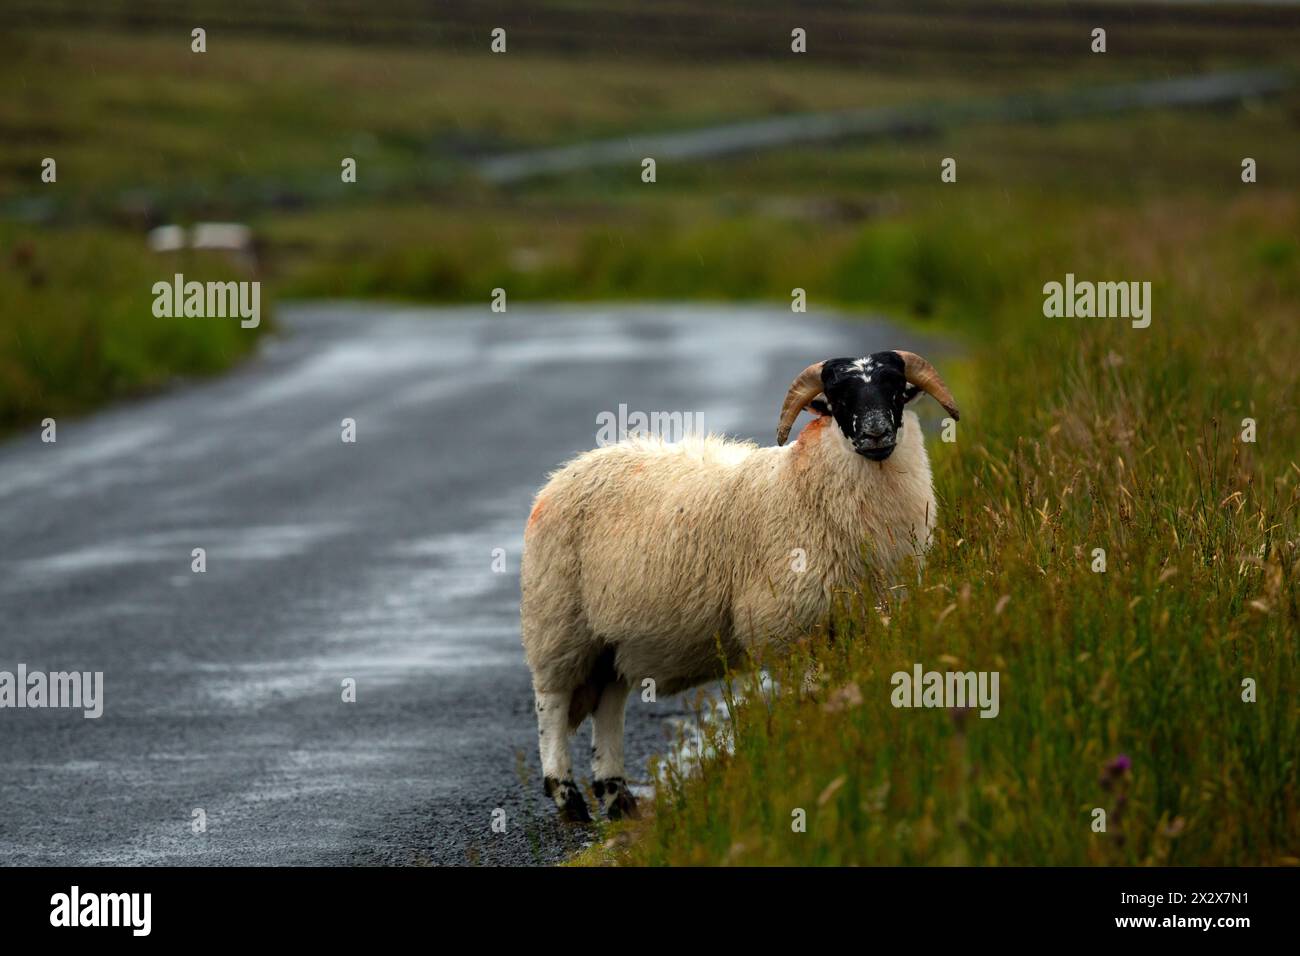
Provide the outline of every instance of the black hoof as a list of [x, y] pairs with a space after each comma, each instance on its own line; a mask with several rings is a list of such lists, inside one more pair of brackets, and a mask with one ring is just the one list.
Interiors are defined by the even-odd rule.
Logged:
[[561, 808], [562, 817], [567, 822], [584, 824], [591, 823], [592, 819], [584, 799], [576, 787], [571, 787]]
[[572, 780], [559, 781], [553, 778], [546, 778], [543, 783], [546, 794], [554, 800], [564, 821], [572, 823], [591, 823], [592, 819], [580, 791]]
[[613, 777], [594, 781], [593, 789], [597, 797], [601, 802], [609, 819], [616, 820], [627, 818], [635, 819], [639, 816], [636, 801], [629, 790], [623, 777]]

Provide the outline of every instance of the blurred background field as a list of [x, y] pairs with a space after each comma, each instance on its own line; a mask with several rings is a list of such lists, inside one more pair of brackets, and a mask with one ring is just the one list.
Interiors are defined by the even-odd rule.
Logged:
[[[798, 285], [815, 301], [885, 308], [922, 320], [980, 328], [992, 288], [1014, 272], [979, 258], [1051, 241], [1060, 225], [1099, 206], [1240, 193], [1236, 167], [1247, 144], [1264, 172], [1256, 196], [1295, 182], [1296, 92], [1210, 111], [1169, 111], [1051, 122], [932, 125], [868, 142], [814, 143], [689, 163], [664, 163], [653, 186], [632, 166], [493, 186], [476, 173], [485, 158], [540, 147], [819, 111], [970, 103], [1023, 93], [1070, 95], [1096, 86], [1274, 64], [1289, 68], [1300, 46], [1300, 13], [1290, 9], [1225, 6], [998, 4], [830, 4], [790, 14], [774, 3], [628, 8], [596, 3], [509, 5], [330, 2], [303, 9], [264, 4], [19, 2], [0, 38], [0, 214], [0, 427], [11, 427], [226, 365], [245, 354], [258, 333], [181, 320], [158, 322], [145, 310], [148, 275], [171, 276], [170, 262], [147, 251], [144, 231], [161, 223], [234, 220], [253, 226], [266, 294], [484, 302], [496, 286], [518, 299], [785, 298]], [[959, 158], [959, 186], [937, 188], [939, 160]], [[1108, 27], [1109, 53], [1087, 51], [1092, 25]], [[809, 54], [790, 54], [790, 30], [799, 24], [809, 33]], [[489, 53], [489, 32], [497, 24], [507, 28], [508, 53]], [[190, 29], [207, 29], [208, 53], [190, 52]], [[40, 183], [41, 160], [57, 160], [58, 183]], [[342, 158], [357, 160], [357, 183], [340, 181]], [[1294, 240], [1282, 236], [1272, 255], [1295, 255]], [[219, 259], [205, 264], [214, 277], [234, 275]]]
[[[1076, 120], [921, 127], [903, 136], [863, 143], [809, 144], [691, 163], [664, 163], [654, 186], [641, 183], [637, 166], [492, 186], [475, 173], [485, 158], [526, 149], [815, 111], [975, 102], [1009, 94], [1054, 91], [1062, 96], [1105, 85], [1275, 64], [1290, 68], [1300, 46], [1300, 11], [1231, 5], [1099, 4], [832, 4], [795, 14], [773, 3], [716, 6], [657, 5], [632, 14], [611, 3], [516, 6], [323, 3], [307, 11], [270, 5], [18, 3], [12, 7], [0, 68], [9, 95], [0, 106], [0, 209], [11, 230], [6, 247], [29, 239], [47, 257], [49, 240], [75, 226], [138, 242], [147, 226], [207, 219], [248, 221], [258, 231], [264, 280], [284, 294], [384, 296], [441, 301], [482, 301], [499, 285], [521, 298], [787, 297], [796, 284], [817, 300], [940, 311], [918, 284], [962, 282], [960, 276], [899, 276], [910, 268], [942, 272], [957, 262], [898, 263], [943, 253], [916, 249], [907, 232], [921, 220], [984, 223], [1030, 215], [1039, 229], [1069, 219], [1071, 208], [1221, 194], [1236, 187], [1244, 143], [1265, 170], [1257, 193], [1294, 182], [1297, 93], [1210, 111], [1172, 111]], [[959, 158], [959, 187], [938, 190], [938, 162], [947, 155]], [[790, 54], [790, 29], [798, 20], [810, 33], [810, 53]], [[1109, 53], [1088, 53], [1088, 33], [1095, 23], [1108, 27]], [[488, 32], [497, 23], [508, 29], [508, 53], [490, 54]], [[43, 186], [37, 176], [44, 156], [58, 159], [59, 182]], [[208, 53], [190, 52], [191, 26], [208, 30]], [[358, 161], [357, 183], [339, 180], [343, 157]], [[927, 227], [920, 242], [945, 241]]]
[[[1231, 5], [1099, 4], [835, 4], [791, 14], [774, 3], [694, 7], [658, 5], [633, 14], [616, 5], [582, 3], [526, 6], [322, 3], [307, 11], [270, 5], [19, 3], [12, 5], [0, 69], [9, 96], [0, 107], [0, 209], [10, 223], [42, 224], [45, 238], [74, 225], [138, 238], [146, 225], [201, 219], [249, 220], [262, 236], [265, 279], [284, 292], [476, 301], [501, 284], [526, 297], [786, 296], [796, 283], [818, 298], [860, 303], [891, 299], [884, 270], [848, 281], [832, 266], [865, 237], [969, 201], [993, 216], [1012, 202], [1063, 204], [1216, 194], [1238, 182], [1239, 142], [1248, 143], [1265, 172], [1260, 192], [1294, 178], [1296, 93], [1231, 110], [1150, 113], [1118, 118], [916, 129], [909, 136], [867, 143], [815, 144], [665, 167], [652, 188], [631, 168], [493, 187], [474, 174], [485, 157], [531, 148], [813, 111], [964, 102], [1029, 91], [1065, 94], [1103, 85], [1294, 61], [1300, 37], [1300, 11]], [[938, 161], [949, 154], [960, 159], [960, 188], [936, 190]], [[796, 20], [810, 32], [810, 53], [791, 55], [789, 31]], [[1108, 28], [1109, 53], [1089, 54], [1087, 34], [1098, 23]], [[490, 54], [488, 32], [497, 23], [508, 29], [508, 53]], [[59, 161], [58, 185], [42, 186], [37, 175], [45, 155]], [[196, 24], [208, 30], [208, 53], [191, 53], [188, 32]], [[339, 181], [344, 156], [359, 163], [356, 184]], [[1053, 206], [1041, 218], [1059, 222], [1063, 211]]]
[[[925, 589], [900, 617], [921, 636], [899, 652], [1005, 661], [1009, 681], [1037, 692], [1038, 707], [960, 730], [982, 772], [952, 770], [952, 722], [883, 739], [861, 710], [842, 735], [808, 703], [773, 703], [772, 720], [742, 722], [736, 757], [662, 798], [655, 830], [627, 858], [645, 862], [1274, 862], [1296, 858], [1296, 487], [1296, 296], [1300, 289], [1300, 87], [1300, 7], [1241, 4], [909, 2], [786, 10], [775, 2], [697, 4], [328, 2], [311, 5], [11, 1], [0, 41], [0, 426], [3, 430], [226, 367], [250, 351], [258, 334], [233, 322], [153, 319], [149, 286], [177, 270], [146, 246], [147, 229], [170, 222], [240, 221], [253, 227], [265, 297], [356, 297], [484, 304], [498, 286], [514, 301], [628, 299], [788, 300], [797, 286], [815, 303], [879, 311], [951, 338], [970, 358], [948, 372], [969, 420], [962, 443], [935, 455], [948, 521]], [[656, 183], [642, 183], [638, 164], [493, 184], [481, 171], [491, 156], [808, 112], [893, 107], [918, 111], [1041, 93], [1061, 103], [1113, 84], [1262, 68], [1287, 79], [1287, 89], [1209, 108], [1153, 109], [1105, 116], [929, 122], [874, 140], [809, 143], [658, 166]], [[1066, 274], [1155, 283], [1153, 327], [1139, 332], [1116, 320], [1044, 320], [1041, 286]], [[1062, 806], [1083, 820], [1102, 765], [1122, 750], [1136, 760], [1128, 841], [1099, 847], [1061, 822]], [[802, 843], [783, 842], [790, 793], [812, 802], [843, 772], [856, 772], [832, 818]], [[1271, 676], [1265, 727], [1223, 701], [1205, 706], [1205, 678], [1222, 673], [1230, 697], [1245, 665]], [[1124, 593], [1102, 592], [1080, 557], [1104, 537]], [[214, 254], [184, 261], [187, 277], [249, 277], [242, 267]], [[848, 654], [836, 678], [864, 683], [886, 664]], [[1247, 449], [1233, 439], [1242, 416], [1257, 416], [1264, 439]], [[508, 53], [489, 53], [491, 28], [508, 30]], [[39, 182], [43, 157], [58, 159], [58, 184]], [[792, 28], [808, 30], [808, 54], [790, 53]], [[1048, 688], [1044, 674], [1069, 671], [1071, 691]], [[939, 182], [942, 158], [958, 160], [957, 183]], [[190, 52], [192, 27], [207, 29], [207, 53]], [[1108, 53], [1089, 52], [1095, 26], [1107, 29]], [[357, 183], [339, 181], [344, 157], [357, 159]], [[1242, 158], [1256, 159], [1259, 182], [1241, 182]]]

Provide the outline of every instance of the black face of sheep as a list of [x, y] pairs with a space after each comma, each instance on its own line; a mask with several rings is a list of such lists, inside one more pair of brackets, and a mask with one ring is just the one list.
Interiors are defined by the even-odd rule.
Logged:
[[916, 353], [900, 350], [878, 352], [860, 359], [844, 358], [831, 359], [810, 365], [792, 382], [782, 406], [776, 436], [777, 445], [784, 445], [795, 421], [805, 408], [833, 416], [840, 430], [860, 455], [879, 462], [888, 458], [896, 445], [904, 405], [923, 391], [938, 401], [955, 421], [960, 418], [954, 399], [938, 373], [930, 363]]
[[857, 453], [873, 461], [885, 461], [894, 450], [905, 404], [921, 392], [921, 388], [909, 384], [905, 376], [904, 362], [897, 352], [885, 350], [860, 359], [842, 358], [827, 360], [821, 369], [826, 403], [815, 402], [814, 406], [833, 415], [842, 433], [852, 444]]

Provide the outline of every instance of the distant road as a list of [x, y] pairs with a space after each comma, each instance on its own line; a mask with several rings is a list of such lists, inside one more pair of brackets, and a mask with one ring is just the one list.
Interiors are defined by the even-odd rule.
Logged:
[[[922, 344], [881, 324], [744, 307], [513, 307], [507, 317], [476, 309], [425, 310], [338, 304], [298, 306], [280, 313], [290, 335], [232, 375], [58, 425], [57, 444], [41, 444], [36, 430], [0, 446], [0, 669], [104, 671], [106, 704], [98, 721], [62, 710], [0, 710], [0, 864], [144, 864], [532, 863], [553, 861], [591, 837], [585, 830], [559, 827], [539, 791], [530, 685], [518, 638], [518, 568], [523, 524], [546, 471], [594, 443], [600, 411], [700, 412], [706, 427], [770, 443], [781, 398], [792, 376], [814, 359]], [[629, 704], [629, 772], [644, 777], [647, 756], [666, 746], [665, 723], [688, 713], [682, 700], [645, 704]], [[357, 421], [357, 444], [340, 441], [343, 418]], [[195, 547], [206, 548], [207, 572], [190, 571]], [[506, 810], [507, 833], [492, 833], [491, 813]], [[345, 678], [356, 680], [357, 703], [340, 700]], [[196, 809], [206, 814], [206, 834], [190, 830]], [[574, 745], [581, 780], [587, 778], [582, 740]], [[505, 573], [492, 571], [496, 548], [504, 549]]]
[[1037, 122], [1139, 110], [1215, 106], [1278, 93], [1292, 86], [1293, 78], [1283, 70], [1267, 70], [1212, 74], [1047, 93], [1025, 93], [990, 99], [800, 114], [725, 124], [681, 132], [637, 135], [554, 148], [523, 151], [483, 159], [475, 169], [487, 181], [503, 184], [597, 167], [624, 165], [634, 169], [647, 156], [662, 160], [696, 160], [803, 144], [898, 137], [980, 122]]
[[[505, 186], [537, 178], [619, 166], [639, 171], [643, 158], [688, 162], [803, 145], [909, 137], [976, 123], [1056, 121], [1140, 110], [1224, 106], [1281, 93], [1294, 85], [1295, 76], [1282, 69], [1260, 69], [1077, 89], [1048, 93], [1026, 93], [994, 98], [922, 103], [817, 113], [802, 113], [718, 124], [695, 129], [629, 135], [556, 147], [521, 150], [468, 161], [469, 172], [491, 183]], [[265, 210], [267, 203], [297, 207], [337, 201], [337, 184], [280, 181], [275, 179], [239, 179], [224, 189], [223, 194], [236, 208]], [[78, 220], [87, 210], [70, 208], [51, 194], [40, 192], [0, 199], [0, 218], [32, 223]], [[457, 188], [435, 168], [422, 166], [415, 179], [374, 179], [353, 187], [375, 196], [408, 196], [413, 187]], [[122, 209], [144, 201], [153, 208], [185, 207], [194, 196], [164, 189], [146, 193], [135, 187], [108, 199]]]

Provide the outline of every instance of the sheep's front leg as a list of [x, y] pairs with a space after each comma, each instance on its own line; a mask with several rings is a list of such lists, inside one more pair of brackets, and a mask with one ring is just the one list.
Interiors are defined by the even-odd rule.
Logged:
[[603, 809], [612, 820], [637, 815], [636, 802], [628, 789], [624, 774], [624, 713], [630, 686], [620, 681], [608, 684], [603, 689], [592, 722], [592, 752], [593, 790]]
[[590, 822], [591, 818], [584, 799], [573, 780], [569, 744], [570, 731], [568, 720], [571, 693], [553, 693], [535, 692], [535, 704], [538, 720], [539, 748], [543, 771], [545, 794], [554, 800], [564, 818], [571, 822]]

